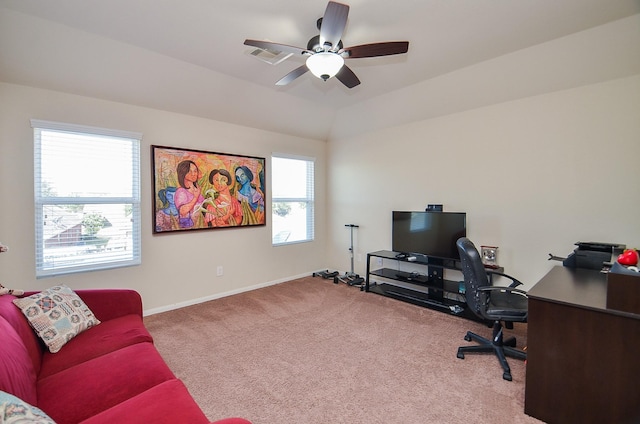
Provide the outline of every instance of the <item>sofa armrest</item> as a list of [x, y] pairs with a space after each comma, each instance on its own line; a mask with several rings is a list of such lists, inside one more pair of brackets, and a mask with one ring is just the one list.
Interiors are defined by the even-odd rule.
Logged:
[[142, 299], [139, 293], [134, 290], [126, 289], [82, 289], [75, 291], [91, 310], [100, 321], [105, 321], [127, 315], [134, 314], [138, 315], [142, 318], [143, 310]]

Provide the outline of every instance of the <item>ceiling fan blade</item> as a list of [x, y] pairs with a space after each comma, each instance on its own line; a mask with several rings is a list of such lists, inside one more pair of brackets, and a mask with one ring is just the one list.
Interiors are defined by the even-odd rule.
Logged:
[[343, 51], [348, 54], [345, 58], [362, 58], [382, 56], [401, 54], [408, 52], [409, 41], [396, 41], [394, 42], [384, 42], [367, 44], [345, 48]]
[[324, 46], [327, 42], [331, 45], [331, 49], [335, 51], [341, 38], [346, 25], [349, 10], [349, 6], [347, 5], [331, 1], [329, 1], [323, 17], [320, 29], [320, 46]]
[[287, 85], [297, 78], [304, 74], [308, 71], [307, 65], [303, 65], [295, 69], [276, 82], [276, 85], [281, 86]]
[[339, 72], [334, 76], [339, 80], [347, 87], [351, 89], [352, 88], [360, 84], [360, 81], [353, 71], [347, 66], [343, 65]]
[[297, 54], [302, 55], [309, 52], [307, 50], [297, 47], [283, 44], [264, 41], [248, 39], [246, 39], [244, 43], [246, 45], [255, 47], [260, 48], [266, 50], [271, 50], [284, 52]]

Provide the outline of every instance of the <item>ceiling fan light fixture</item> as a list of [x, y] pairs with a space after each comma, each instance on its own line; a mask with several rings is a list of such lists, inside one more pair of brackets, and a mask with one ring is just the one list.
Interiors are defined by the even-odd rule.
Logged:
[[311, 55], [306, 61], [306, 67], [317, 77], [326, 80], [336, 75], [344, 64], [344, 58], [338, 54], [330, 52], [322, 52]]
[[409, 41], [394, 41], [363, 44], [349, 47], [344, 47], [341, 39], [347, 23], [350, 6], [339, 2], [330, 0], [327, 5], [324, 15], [316, 22], [320, 33], [308, 40], [306, 49], [289, 45], [260, 40], [246, 39], [243, 44], [267, 51], [284, 52], [301, 57], [307, 57], [305, 64], [301, 65], [276, 82], [276, 86], [283, 86], [288, 84], [309, 71], [315, 76], [325, 81], [335, 76], [345, 86], [350, 89], [359, 85], [360, 81], [353, 71], [345, 63], [345, 59], [353, 59], [386, 56], [407, 53]]

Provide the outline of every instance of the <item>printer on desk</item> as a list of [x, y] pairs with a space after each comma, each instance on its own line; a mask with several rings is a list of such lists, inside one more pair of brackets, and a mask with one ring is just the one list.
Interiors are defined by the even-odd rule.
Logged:
[[594, 242], [578, 242], [574, 244], [578, 247], [566, 258], [561, 258], [550, 254], [549, 260], [562, 260], [564, 267], [600, 270], [607, 269], [616, 261], [616, 256], [623, 252], [627, 245], [621, 244]]

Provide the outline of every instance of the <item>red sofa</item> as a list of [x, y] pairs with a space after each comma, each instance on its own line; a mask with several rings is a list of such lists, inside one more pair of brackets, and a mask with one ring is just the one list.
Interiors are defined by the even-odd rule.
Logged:
[[[57, 353], [50, 353], [32, 329], [21, 310], [11, 302], [16, 298], [10, 295], [0, 296], [0, 389], [43, 411], [58, 424], [168, 423], [210, 424], [207, 418], [193, 399], [184, 385], [170, 370], [154, 346], [152, 338], [143, 323], [141, 297], [134, 290], [81, 290], [75, 291], [102, 323], [81, 333], [71, 340]], [[240, 418], [228, 418], [214, 422], [218, 424], [252, 424], [248, 421]]]

